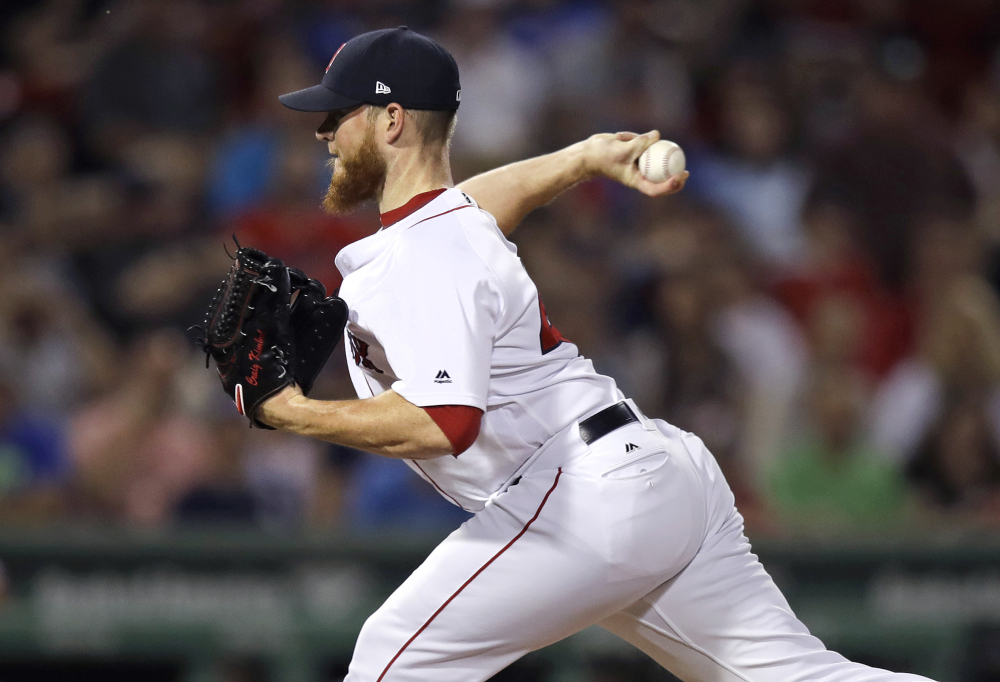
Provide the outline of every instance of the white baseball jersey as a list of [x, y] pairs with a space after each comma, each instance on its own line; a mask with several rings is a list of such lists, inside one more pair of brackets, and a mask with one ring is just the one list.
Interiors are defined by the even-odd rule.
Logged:
[[535, 287], [491, 217], [454, 188], [340, 253], [336, 262], [345, 278], [340, 294], [350, 305], [347, 339], [352, 377], [361, 398], [392, 389], [419, 406], [466, 405], [485, 410], [479, 438], [465, 453], [409, 463], [447, 497], [477, 514], [452, 533], [364, 624], [344, 682], [484, 682], [519, 657], [596, 623], [638, 647], [682, 679], [720, 682], [929, 682], [923, 677], [885, 672], [845, 660], [808, 633], [750, 550], [732, 494], [715, 460], [697, 437], [635, 412], [639, 419], [587, 443], [581, 438], [577, 421], [623, 398], [611, 379], [601, 376], [548, 324]]
[[476, 443], [460, 455], [406, 462], [451, 501], [470, 511], [481, 511], [490, 496], [503, 488], [541, 445], [566, 426], [624, 398], [612, 379], [595, 372], [591, 362], [549, 324], [536, 288], [516, 254], [516, 246], [504, 238], [494, 219], [459, 189], [447, 189], [421, 207], [378, 232], [343, 249], [335, 261], [344, 278], [339, 294], [351, 308], [344, 338], [352, 380], [359, 397], [367, 398], [392, 389], [417, 406], [466, 405], [485, 411]]

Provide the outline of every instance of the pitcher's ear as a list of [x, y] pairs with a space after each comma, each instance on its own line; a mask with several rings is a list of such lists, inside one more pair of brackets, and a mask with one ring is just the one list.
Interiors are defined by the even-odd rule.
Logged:
[[385, 139], [386, 143], [391, 144], [398, 140], [406, 124], [405, 109], [396, 103], [391, 103], [385, 109], [384, 114], [387, 120], [387, 124], [385, 128]]

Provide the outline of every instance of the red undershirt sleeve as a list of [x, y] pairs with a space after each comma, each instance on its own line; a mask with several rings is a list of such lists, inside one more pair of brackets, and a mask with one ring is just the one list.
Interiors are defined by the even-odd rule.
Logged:
[[435, 422], [446, 436], [454, 449], [454, 456], [459, 455], [470, 447], [479, 435], [483, 411], [478, 408], [464, 405], [427, 406], [423, 408]]

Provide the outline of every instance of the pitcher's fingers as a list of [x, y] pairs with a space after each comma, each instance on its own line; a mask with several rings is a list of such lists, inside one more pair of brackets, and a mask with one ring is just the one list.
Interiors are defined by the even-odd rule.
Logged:
[[629, 157], [630, 161], [634, 163], [645, 150], [660, 139], [659, 131], [654, 130], [638, 136], [630, 141]]
[[635, 182], [634, 187], [646, 195], [652, 197], [666, 196], [681, 191], [686, 183], [689, 173], [685, 170], [683, 173], [673, 176], [662, 182], [655, 183], [650, 181], [639, 175]]
[[670, 177], [666, 184], [670, 184], [670, 189], [669, 193], [675, 193], [681, 191], [684, 187], [690, 175], [689, 171], [682, 171], [681, 173]]
[[673, 188], [671, 193], [675, 193], [681, 191], [684, 187], [691, 174], [687, 171], [683, 171], [683, 172], [670, 178], [670, 182]]
[[634, 188], [646, 195], [650, 197], [656, 197], [663, 196], [670, 193], [672, 184], [668, 181], [657, 183], [652, 182], [640, 176], [635, 182]]

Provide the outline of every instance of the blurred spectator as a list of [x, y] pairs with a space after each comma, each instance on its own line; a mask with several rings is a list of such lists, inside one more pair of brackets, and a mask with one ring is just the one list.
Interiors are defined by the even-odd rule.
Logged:
[[260, 504], [246, 484], [243, 463], [244, 453], [248, 440], [245, 420], [232, 415], [225, 418], [216, 419], [206, 426], [211, 434], [205, 461], [198, 479], [191, 482], [190, 487], [180, 493], [172, 511], [174, 517], [179, 523], [187, 525], [196, 524], [255, 526], [261, 518]]
[[234, 232], [241, 243], [254, 246], [292, 266], [300, 268], [312, 278], [319, 279], [331, 293], [339, 287], [341, 278], [333, 257], [346, 245], [373, 232], [379, 225], [377, 217], [368, 213], [344, 217], [326, 215], [317, 204], [322, 192], [317, 191], [318, 169], [322, 167], [322, 159], [327, 158], [326, 149], [310, 135], [301, 134], [295, 138], [284, 141], [279, 145], [276, 171], [268, 196], [257, 207], [238, 216], [226, 228], [233, 228], [224, 234]]
[[77, 220], [89, 210], [86, 194], [88, 179], [69, 176], [75, 148], [72, 139], [56, 121], [42, 116], [25, 116], [14, 120], [4, 132], [3, 147], [0, 151], [0, 223], [8, 225], [18, 237], [21, 244], [39, 249], [43, 258], [62, 254], [67, 244], [76, 242], [88, 235], [71, 235], [66, 222], [77, 228], [84, 227]]
[[777, 266], [789, 266], [802, 255], [799, 215], [809, 186], [808, 170], [791, 154], [792, 124], [790, 106], [779, 100], [774, 87], [747, 69], [737, 68], [728, 73], [720, 85], [719, 106], [721, 143], [718, 150], [692, 150], [688, 160], [692, 175], [691, 189], [728, 213], [740, 230], [743, 238], [758, 256]]
[[[912, 349], [912, 323], [910, 310], [901, 297], [884, 288], [871, 261], [855, 241], [857, 215], [851, 206], [842, 201], [821, 196], [810, 199], [803, 218], [805, 245], [803, 257], [772, 285], [775, 294], [814, 339], [814, 352], [829, 359], [834, 355], [842, 355], [841, 359], [863, 369], [870, 379], [881, 378]], [[842, 338], [845, 333], [853, 338]]]
[[851, 223], [856, 241], [870, 258], [883, 285], [893, 292], [902, 292], [909, 282], [913, 268], [909, 261], [920, 224], [927, 214], [943, 213], [971, 215], [974, 199], [973, 189], [958, 160], [948, 147], [940, 120], [934, 117], [928, 97], [912, 83], [904, 83], [877, 73], [867, 73], [860, 76], [856, 87], [861, 119], [857, 138], [818, 158], [815, 186], [816, 193], [849, 202], [857, 214], [857, 220]]
[[33, 410], [58, 415], [65, 415], [85, 399], [108, 386], [113, 377], [114, 347], [107, 333], [89, 316], [83, 301], [68, 288], [53, 282], [42, 282], [38, 273], [20, 270], [0, 275], [0, 280], [8, 294], [0, 302], [0, 370], [7, 376], [19, 376], [21, 383], [20, 402]]
[[995, 244], [1000, 238], [995, 220], [986, 220], [998, 217], [1000, 198], [1000, 94], [995, 85], [985, 82], [971, 84], [965, 93], [963, 127], [959, 130], [957, 151], [964, 168], [975, 188], [981, 218], [980, 225], [986, 230]]
[[356, 464], [365, 456], [364, 452], [327, 443], [326, 448], [316, 469], [312, 485], [311, 506], [308, 511], [307, 521], [310, 525], [321, 528], [344, 527], [349, 525], [346, 511]]
[[364, 530], [400, 528], [428, 531], [451, 531], [472, 515], [443, 498], [436, 490], [401, 461], [375, 455], [367, 454], [360, 458], [355, 468], [351, 491], [345, 517], [353, 527]]
[[721, 459], [727, 460], [734, 450], [738, 431], [736, 369], [711, 336], [713, 305], [709, 267], [713, 259], [715, 229], [712, 216], [696, 209], [685, 210], [681, 205], [680, 210], [661, 217], [642, 235], [639, 250], [645, 256], [652, 275], [647, 298], [651, 325], [656, 334], [657, 370], [644, 378], [634, 377], [629, 383], [643, 385], [648, 396], [650, 413], [660, 415], [687, 429], [704, 433], [710, 442], [709, 446]]
[[[691, 31], [693, 23], [712, 24], [717, 7], [711, 8], [691, 3], [682, 9], [677, 4], [633, 1], [614, 3], [618, 21], [606, 31], [610, 38], [605, 45], [597, 42], [603, 49], [599, 62], [590, 66], [589, 100], [578, 95], [574, 101], [603, 114], [602, 118], [592, 117], [598, 129], [585, 132], [593, 133], [610, 124], [616, 129], [637, 130], [659, 129], [664, 137], [675, 138], [686, 133], [694, 112], [694, 86], [690, 65], [683, 57], [682, 49], [694, 47], [689, 43], [700, 40], [697, 29]], [[671, 10], [691, 13], [689, 22], [676, 22], [671, 16]]]
[[908, 462], [945, 408], [945, 396], [992, 395], [1000, 388], [1000, 301], [986, 282], [975, 273], [981, 258], [980, 241], [967, 224], [944, 218], [925, 220], [918, 237], [914, 257], [914, 280], [919, 302], [917, 317], [915, 353], [896, 366], [879, 389], [874, 402], [871, 419], [873, 436], [879, 447], [898, 462]]
[[98, 313], [121, 340], [128, 340], [137, 334], [171, 324], [183, 328], [198, 320], [206, 301], [228, 267], [228, 259], [216, 238], [209, 240], [200, 203], [205, 152], [191, 138], [175, 135], [143, 135], [135, 137], [121, 152], [134, 184], [128, 194], [128, 201], [118, 221], [97, 238], [80, 245], [73, 254], [74, 272]]
[[0, 382], [0, 522], [12, 524], [30, 524], [54, 521], [66, 508], [66, 494], [71, 468], [66, 449], [64, 425], [50, 415], [26, 409], [14, 382], [5, 377]]
[[604, 257], [610, 245], [604, 241], [606, 234], [600, 209], [588, 200], [585, 188], [581, 187], [554, 202], [551, 207], [535, 217], [523, 231], [514, 235], [523, 256], [526, 268], [535, 282], [549, 318], [563, 336], [574, 343], [602, 369], [613, 368], [620, 359], [613, 345], [612, 331], [606, 319], [612, 289], [611, 272]]
[[710, 268], [714, 313], [710, 328], [714, 341], [737, 370], [740, 382], [739, 470], [755, 489], [762, 485], [779, 448], [793, 404], [800, 392], [807, 361], [806, 343], [791, 317], [762, 290], [754, 263], [732, 239], [725, 249], [720, 247]]
[[[234, 413], [206, 424], [211, 434], [208, 443], [207, 458], [198, 477], [183, 490], [173, 509], [174, 518], [181, 524], [237, 525], [277, 531], [299, 528], [309, 521], [320, 460], [324, 448], [320, 442], [278, 432], [251, 432], [244, 419]], [[336, 517], [325, 519], [327, 525], [334, 525], [340, 519]]]
[[[477, 171], [491, 168], [500, 163], [523, 158], [537, 142], [535, 135], [538, 131], [536, 122], [549, 94], [551, 87], [548, 67], [532, 50], [518, 45], [500, 21], [499, 10], [488, 3], [462, 2], [451, 9], [441, 35], [443, 43], [452, 53], [460, 69], [462, 85], [462, 100], [459, 112], [460, 124], [456, 131], [453, 144], [457, 156]], [[459, 176], [467, 174], [459, 168]]]
[[624, 375], [626, 388], [637, 387], [636, 396], [649, 412], [701, 435], [723, 466], [741, 498], [741, 506], [748, 514], [782, 437], [789, 411], [800, 387], [807, 352], [803, 338], [790, 316], [762, 291], [754, 260], [719, 215], [700, 207], [679, 204], [672, 215], [660, 217], [642, 237], [640, 251], [658, 276], [650, 298], [655, 338], [642, 331], [631, 337], [632, 348], [639, 352]]
[[70, 280], [78, 274], [74, 260], [76, 254], [106, 241], [120, 224], [126, 201], [126, 191], [121, 182], [107, 174], [72, 173], [77, 146], [65, 127], [46, 117], [25, 115], [12, 121], [2, 134], [3, 143], [0, 149], [0, 226], [4, 226], [6, 241], [15, 250], [18, 262], [11, 267], [60, 280]]
[[18, 66], [21, 87], [18, 98], [30, 106], [61, 116], [74, 113], [78, 91], [90, 74], [95, 62], [107, 48], [101, 31], [93, 30], [93, 22], [88, 20], [86, 3], [79, 0], [59, 1], [52, 0], [45, 2], [24, 3], [26, 11], [15, 17], [5, 36], [5, 45], [10, 56]]
[[1000, 290], [1000, 93], [995, 82], [984, 81], [971, 84], [965, 92], [963, 116], [957, 139], [957, 152], [964, 169], [975, 188], [976, 196], [975, 222], [978, 230], [987, 242], [988, 254], [988, 264], [986, 273], [995, 289]]
[[319, 113], [314, 120], [277, 104], [278, 95], [315, 84], [317, 68], [309, 64], [289, 36], [281, 33], [264, 42], [253, 62], [252, 90], [246, 102], [232, 102], [225, 128], [221, 131], [206, 182], [207, 204], [212, 213], [226, 220], [257, 206], [269, 198], [269, 192], [282, 183], [281, 162], [283, 144], [286, 140], [298, 149], [303, 142], [312, 141], [313, 160], [312, 176], [304, 176], [302, 168], [295, 168], [296, 191], [301, 195], [310, 195], [312, 207], [317, 207], [327, 179], [321, 172], [321, 159], [327, 158], [325, 147], [312, 136], [321, 121]]
[[[85, 405], [76, 412], [70, 424], [70, 449], [85, 511], [100, 518], [119, 518], [128, 522], [147, 525], [164, 523], [181, 496], [210, 473], [216, 437], [225, 435], [220, 431], [216, 433], [205, 423], [185, 414], [180, 403], [183, 396], [180, 373], [191, 361], [192, 352], [185, 341], [172, 333], [159, 332], [136, 340], [127, 354], [128, 362], [122, 367], [117, 386], [106, 395]], [[198, 387], [207, 394], [211, 383]]]
[[581, 2], [545, 2], [525, 3], [515, 7], [509, 22], [511, 35], [521, 44], [543, 55], [550, 72], [553, 99], [575, 103], [597, 100], [602, 89], [608, 85], [607, 65], [609, 56], [613, 56], [609, 43], [615, 28], [613, 14], [614, 8], [600, 2], [585, 1]]
[[[32, 224], [37, 221], [31, 217], [31, 210], [42, 210], [55, 199], [56, 184], [65, 179], [72, 160], [72, 144], [65, 131], [54, 121], [41, 117], [25, 118], [13, 122], [5, 129], [3, 152], [0, 158], [0, 180], [3, 184], [2, 204], [4, 221], [9, 223]], [[45, 202], [39, 193], [48, 193], [49, 202]]]
[[932, 511], [938, 512], [950, 523], [960, 520], [970, 523], [996, 528], [1000, 523], [1000, 456], [997, 427], [988, 412], [989, 406], [981, 400], [967, 398], [949, 402], [919, 447], [909, 467], [909, 476], [916, 484], [926, 506]]
[[207, 27], [207, 7], [197, 0], [146, 0], [129, 8], [136, 24], [128, 38], [104, 54], [84, 90], [83, 109], [89, 136], [98, 149], [108, 158], [115, 158], [135, 136], [153, 132], [206, 133], [215, 125], [219, 112], [221, 91], [214, 64], [202, 44]]
[[863, 438], [861, 417], [864, 407], [864, 382], [858, 373], [841, 367], [818, 367], [814, 371], [807, 393], [804, 427], [778, 457], [771, 472], [770, 497], [783, 525], [799, 530], [811, 528], [823, 533], [874, 530], [902, 521], [906, 509], [907, 499], [903, 476]]
[[[307, 522], [315, 501], [314, 489], [326, 448], [324, 444], [317, 440], [280, 432], [266, 432], [255, 436], [247, 442], [245, 450], [244, 478], [258, 505], [258, 523], [265, 528], [294, 528]], [[244, 425], [242, 432], [248, 432]]]

